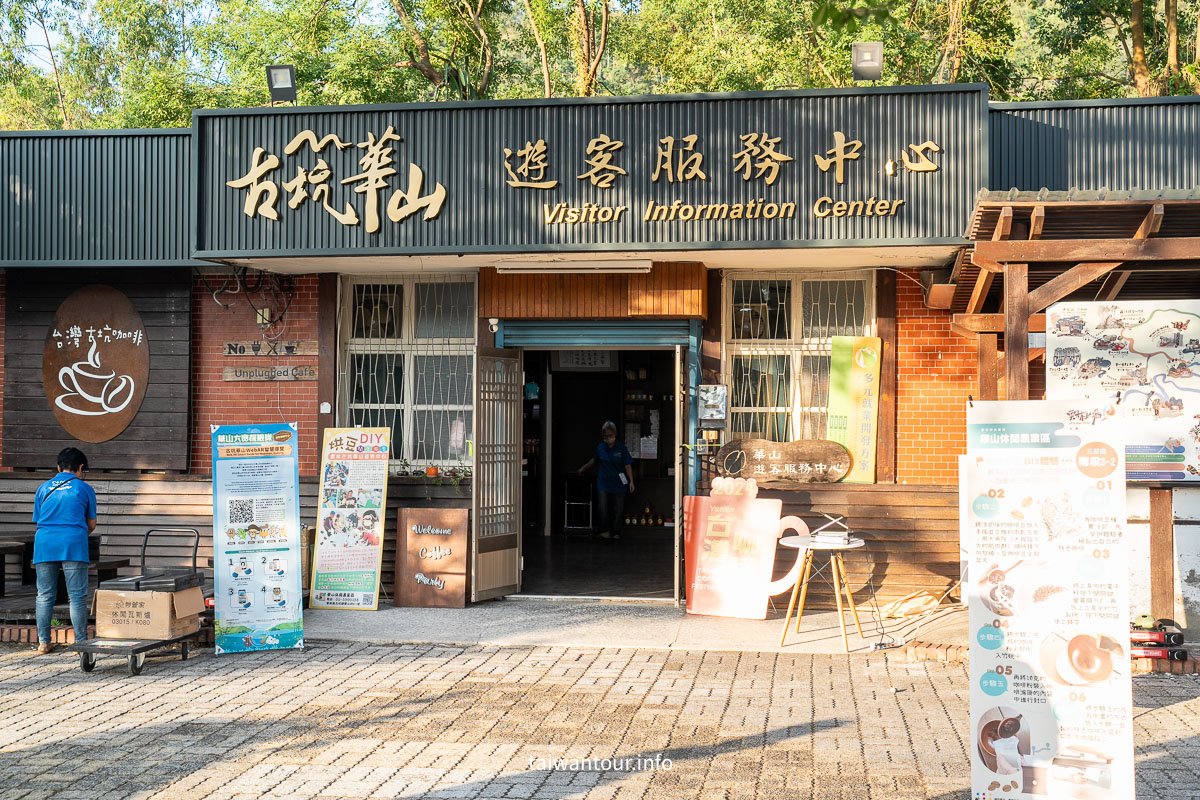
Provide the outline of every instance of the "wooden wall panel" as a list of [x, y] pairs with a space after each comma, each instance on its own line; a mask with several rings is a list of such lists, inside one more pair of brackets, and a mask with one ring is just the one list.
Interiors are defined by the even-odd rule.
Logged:
[[616, 319], [629, 317], [654, 318], [704, 318], [707, 310], [708, 279], [704, 265], [699, 263], [656, 263], [649, 274], [522, 274], [500, 275], [492, 268], [481, 269], [479, 277], [479, 314], [480, 318], [517, 319]]
[[[820, 513], [844, 515], [851, 530], [867, 542], [867, 548], [845, 551], [844, 558], [856, 605], [869, 608], [872, 585], [877, 601], [881, 604], [921, 589], [940, 595], [960, 578], [958, 497], [957, 486], [862, 485], [809, 485], [802, 489], [781, 491], [761, 490], [759, 496], [783, 499], [783, 515], [798, 515], [813, 529], [828, 521]], [[808, 597], [813, 608], [836, 608], [832, 591], [823, 581], [817, 580], [811, 584]], [[795, 558], [795, 551], [779, 547], [776, 563], [776, 577], [782, 576]], [[956, 589], [951, 596], [958, 598], [962, 589]], [[825, 558], [821, 555], [817, 564], [825, 564]]]
[[[87, 454], [92, 469], [131, 469], [184, 470], [188, 468], [191, 347], [191, 278], [188, 269], [108, 270], [101, 274], [91, 270], [8, 269], [5, 302], [4, 467], [50, 468], [59, 449], [78, 445]], [[131, 424], [112, 440], [100, 443], [80, 443], [62, 428], [51, 411], [42, 382], [42, 351], [46, 336], [59, 305], [76, 289], [92, 283], [104, 283], [125, 293], [141, 317], [150, 354], [150, 372], [145, 398]]]
[[[123, 574], [131, 575], [140, 573], [139, 557], [142, 537], [150, 527], [195, 527], [201, 532], [199, 559], [205, 566], [212, 554], [212, 485], [210, 480], [199, 478], [94, 479], [90, 474], [87, 481], [97, 493], [98, 517], [97, 532], [102, 536], [101, 557], [130, 558], [131, 566], [122, 570]], [[469, 508], [471, 500], [469, 483], [461, 486], [398, 482], [389, 482], [382, 567], [382, 584], [389, 593], [394, 582], [396, 520], [401, 507]], [[0, 474], [0, 541], [8, 532], [32, 530], [30, 519], [35, 491], [50, 474]], [[190, 541], [171, 539], [166, 548], [152, 548], [147, 559], [151, 564], [160, 565], [190, 563]], [[301, 521], [303, 525], [316, 525], [316, 479], [302, 479], [300, 485]], [[16, 557], [8, 555], [5, 559], [6, 587], [19, 586], [20, 568]]]

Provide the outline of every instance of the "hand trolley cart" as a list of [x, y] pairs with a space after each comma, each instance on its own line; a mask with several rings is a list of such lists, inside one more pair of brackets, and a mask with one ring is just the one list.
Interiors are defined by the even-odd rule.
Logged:
[[593, 532], [593, 505], [594, 479], [589, 476], [582, 476], [575, 474], [567, 474], [564, 487], [564, 517], [563, 530], [569, 534], [589, 534]]
[[[204, 576], [196, 564], [200, 537], [199, 531], [193, 528], [155, 528], [147, 531], [143, 538], [140, 562], [143, 574], [116, 578], [101, 582], [98, 588], [107, 590], [172, 592], [193, 587], [203, 587]], [[135, 676], [142, 673], [148, 652], [176, 644], [180, 644], [181, 660], [188, 660], [189, 644], [199, 636], [200, 631], [194, 631], [180, 636], [164, 639], [139, 639], [127, 638], [117, 639], [95, 638], [73, 644], [66, 649], [80, 654], [80, 670], [90, 673], [94, 668], [97, 655], [113, 655], [127, 658], [128, 673]], [[192, 566], [147, 568], [146, 555], [151, 534], [192, 535]]]
[[91, 639], [69, 646], [68, 650], [80, 653], [80, 669], [84, 672], [91, 672], [95, 665], [97, 655], [112, 655], [127, 658], [127, 667], [130, 675], [136, 676], [142, 673], [148, 652], [176, 644], [180, 644], [181, 660], [187, 660], [189, 653], [189, 643], [201, 635], [199, 630], [181, 636], [163, 640], [109, 639]]

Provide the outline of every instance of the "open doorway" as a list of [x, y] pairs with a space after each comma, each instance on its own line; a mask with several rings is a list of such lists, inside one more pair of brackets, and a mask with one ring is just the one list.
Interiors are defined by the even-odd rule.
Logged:
[[[676, 506], [676, 355], [671, 350], [524, 350], [526, 381], [523, 418], [522, 507], [523, 555], [522, 592], [533, 595], [584, 596], [673, 600], [675, 593], [676, 526], [680, 521]], [[607, 530], [600, 517], [596, 467], [581, 476], [576, 472], [597, 453], [603, 423], [611, 421], [616, 425], [616, 438], [630, 451], [634, 491], [625, 495], [619, 530]]]

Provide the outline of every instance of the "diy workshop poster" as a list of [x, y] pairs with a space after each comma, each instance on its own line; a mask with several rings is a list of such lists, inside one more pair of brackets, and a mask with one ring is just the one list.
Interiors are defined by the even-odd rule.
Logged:
[[313, 568], [311, 608], [328, 609], [376, 610], [378, 606], [384, 532], [384, 517], [390, 449], [390, 430], [386, 428], [341, 428], [326, 430], [323, 443], [316, 548]]

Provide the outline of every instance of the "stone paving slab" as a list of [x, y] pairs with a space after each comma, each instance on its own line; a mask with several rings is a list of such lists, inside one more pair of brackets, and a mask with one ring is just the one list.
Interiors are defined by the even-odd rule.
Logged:
[[[591, 646], [601, 643], [607, 646], [662, 649], [755, 651], [765, 653], [845, 653], [837, 611], [806, 610], [799, 632], [794, 623], [782, 647], [780, 643], [787, 597], [771, 608], [765, 621], [689, 615], [671, 603], [655, 604], [576, 599], [547, 600], [516, 597], [458, 608], [396, 608], [384, 602], [377, 611], [306, 610], [304, 617], [306, 639], [400, 644], [434, 642], [472, 645]], [[966, 646], [969, 636], [965, 606], [944, 607], [931, 616], [919, 619], [880, 620], [874, 604], [867, 602], [858, 609], [864, 636], [859, 636], [848, 611], [844, 617], [849, 633], [847, 643], [852, 653], [870, 653], [872, 643], [886, 640], [901, 644], [914, 639]]]
[[[838, 798], [904, 800], [967, 800], [968, 686], [966, 666], [909, 662], [891, 653], [851, 656], [577, 647], [524, 647], [318, 643], [305, 650], [216, 657], [207, 650], [186, 661], [151, 658], [142, 677], [128, 677], [122, 660], [100, 658], [94, 673], [83, 674], [69, 652], [37, 657], [27, 648], [0, 648], [0, 798], [180, 800], [430, 798], [445, 800], [520, 798], [541, 800], [739, 800], [743, 798]], [[1135, 734], [1139, 797], [1178, 800], [1200, 798], [1200, 677], [1152, 675], [1135, 678]]]

